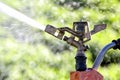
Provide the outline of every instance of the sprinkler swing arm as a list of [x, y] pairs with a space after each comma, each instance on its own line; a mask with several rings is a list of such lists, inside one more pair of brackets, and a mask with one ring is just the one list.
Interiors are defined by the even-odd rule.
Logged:
[[[86, 42], [90, 40], [91, 40], [91, 35], [92, 35], [100, 31], [105, 29], [106, 28], [106, 24], [103, 24], [95, 25], [93, 30], [91, 31], [89, 31], [89, 27], [88, 22], [74, 22], [73, 25], [73, 29], [67, 28], [69, 27], [55, 28], [55, 27], [51, 25], [47, 25], [45, 31], [46, 32], [61, 40], [63, 40], [67, 42], [69, 44], [77, 48], [78, 48], [79, 41], [80, 42], [85, 43]], [[66, 36], [65, 37], [65, 32], [69, 33], [70, 34], [72, 35], [70, 37]], [[75, 40], [75, 38], [78, 38], [78, 40]]]

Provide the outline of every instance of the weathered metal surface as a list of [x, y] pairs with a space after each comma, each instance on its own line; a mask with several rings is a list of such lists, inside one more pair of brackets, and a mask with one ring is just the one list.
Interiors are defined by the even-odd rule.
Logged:
[[[92, 35], [100, 31], [105, 29], [106, 28], [106, 24], [103, 24], [95, 25], [93, 30], [91, 31], [89, 31], [89, 27], [88, 22], [74, 22], [73, 25], [73, 29], [68, 28], [68, 27], [57, 28], [53, 27], [55, 26], [47, 25], [45, 31], [50, 34], [59, 39], [62, 40], [66, 41], [67, 43], [77, 48], [78, 48], [79, 41], [80, 42], [85, 43], [86, 42], [90, 40], [91, 40], [91, 35]], [[66, 33], [66, 32], [70, 34], [71, 36], [68, 37], [65, 33]], [[79, 40], [75, 40], [76, 36], [78, 39]]]
[[95, 70], [89, 70], [87, 71], [80, 71], [82, 72], [78, 71], [75, 71], [70, 73], [70, 80], [103, 80], [103, 76], [98, 72]]
[[100, 31], [105, 29], [106, 28], [106, 24], [101, 24], [97, 25], [94, 25], [94, 29], [91, 31], [91, 35], [92, 35]]
[[60, 31], [56, 28], [50, 25], [47, 25], [45, 31], [50, 34], [59, 39], [62, 40], [63, 36], [64, 36], [64, 32], [62, 31]]

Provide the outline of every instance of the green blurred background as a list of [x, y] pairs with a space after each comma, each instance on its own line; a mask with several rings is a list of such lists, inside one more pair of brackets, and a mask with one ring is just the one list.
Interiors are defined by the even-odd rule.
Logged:
[[[75, 71], [75, 62], [74, 58], [76, 53], [76, 49], [59, 40], [48, 34], [37, 29], [31, 27], [12, 18], [5, 15], [6, 14], [0, 13], [0, 80], [69, 80], [69, 75], [70, 71]], [[72, 23], [79, 20], [88, 21], [90, 24], [91, 30], [95, 24], [106, 23], [107, 25], [107, 29], [103, 31], [92, 36], [92, 40], [87, 43], [90, 47], [89, 51], [86, 52], [87, 58], [88, 56], [87, 65], [88, 67], [92, 67], [92, 65], [98, 53], [105, 45], [109, 43], [114, 39], [118, 39], [120, 36], [120, 0], [0, 0], [2, 2], [8, 5], [21, 12], [39, 22], [43, 24], [50, 24], [59, 27], [63, 27], [68, 26], [72, 29]], [[98, 71], [104, 76], [104, 80], [120, 80], [120, 51], [118, 50], [109, 50], [106, 54], [102, 63]]]

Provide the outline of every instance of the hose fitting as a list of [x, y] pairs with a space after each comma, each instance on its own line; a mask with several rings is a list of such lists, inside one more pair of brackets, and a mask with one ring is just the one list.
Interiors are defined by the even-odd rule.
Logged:
[[115, 49], [119, 49], [120, 51], [120, 38], [116, 40], [111, 41], [114, 42], [116, 45], [112, 48]]

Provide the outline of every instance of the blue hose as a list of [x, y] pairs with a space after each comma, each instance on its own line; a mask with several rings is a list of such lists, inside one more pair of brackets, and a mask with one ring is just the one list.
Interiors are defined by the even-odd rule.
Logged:
[[116, 44], [115, 42], [110, 42], [112, 43], [107, 44], [99, 53], [96, 59], [95, 60], [92, 68], [97, 70], [103, 59], [105, 54], [107, 51], [117, 45]]

